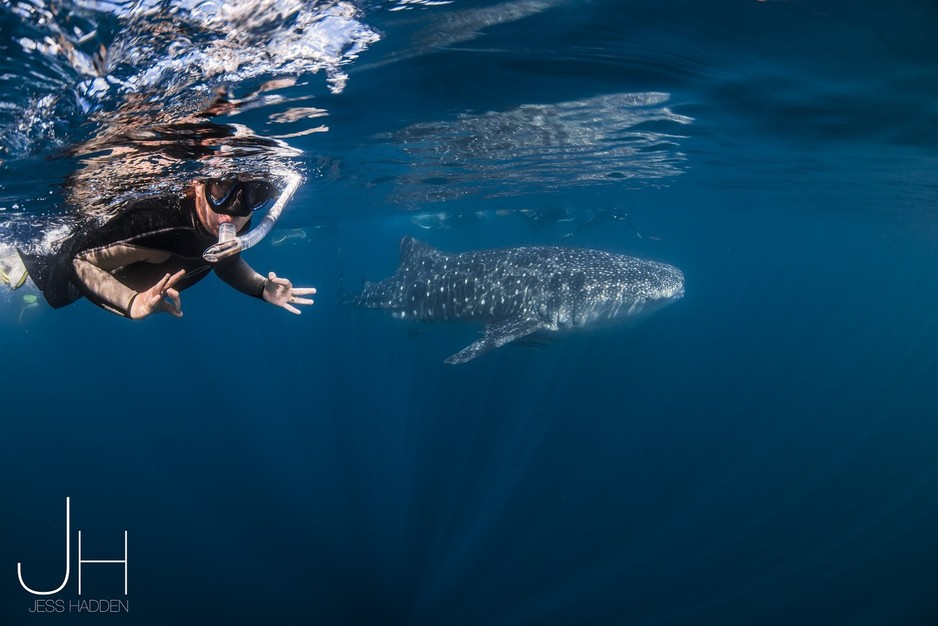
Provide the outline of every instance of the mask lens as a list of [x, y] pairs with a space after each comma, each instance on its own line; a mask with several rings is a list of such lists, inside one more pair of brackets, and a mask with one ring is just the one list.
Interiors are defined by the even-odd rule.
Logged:
[[256, 211], [266, 203], [273, 196], [273, 188], [267, 181], [249, 181], [243, 185], [243, 202], [246, 208], [252, 211]]
[[206, 183], [205, 190], [206, 198], [215, 209], [222, 205], [227, 203], [235, 186], [236, 180], [211, 180]]

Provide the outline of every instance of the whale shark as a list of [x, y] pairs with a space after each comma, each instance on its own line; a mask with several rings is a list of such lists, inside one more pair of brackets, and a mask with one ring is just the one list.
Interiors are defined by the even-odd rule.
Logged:
[[482, 337], [444, 361], [449, 364], [464, 363], [500, 346], [540, 331], [558, 331], [590, 327], [647, 314], [684, 296], [684, 277], [679, 269], [668, 264], [592, 249], [560, 247], [523, 247], [482, 250], [447, 254], [411, 237], [402, 238], [399, 265], [394, 275], [378, 282], [366, 282], [359, 294], [344, 299], [345, 304], [363, 308], [388, 309], [395, 318], [428, 321], [472, 321], [485, 323]]

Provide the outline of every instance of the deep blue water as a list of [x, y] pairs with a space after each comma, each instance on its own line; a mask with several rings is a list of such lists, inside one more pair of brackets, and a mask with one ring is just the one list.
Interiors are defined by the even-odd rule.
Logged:
[[[212, 278], [183, 293], [184, 319], [121, 320], [83, 301], [62, 309], [25, 307], [24, 292], [0, 289], [3, 430], [0, 436], [0, 623], [257, 624], [637, 624], [938, 624], [938, 399], [938, 156], [938, 10], [928, 2], [649, 2], [512, 0], [431, 5], [371, 3], [360, 7], [354, 21], [376, 35], [359, 53], [315, 73], [266, 68], [226, 82], [243, 95], [267, 79], [299, 74], [300, 82], [282, 92], [329, 116], [279, 125], [272, 119], [293, 105], [274, 102], [230, 118], [265, 136], [326, 124], [329, 130], [284, 140], [303, 154], [289, 158], [307, 177], [272, 236], [244, 255], [255, 266], [319, 288], [316, 305], [298, 317], [245, 298]], [[525, 245], [568, 245], [602, 249], [673, 263], [686, 274], [685, 299], [634, 325], [561, 336], [542, 347], [508, 345], [458, 367], [441, 362], [479, 335], [474, 326], [413, 326], [377, 313], [339, 307], [338, 296], [394, 272], [400, 238], [408, 233], [446, 251]], [[74, 70], [32, 57], [16, 41], [34, 32], [21, 4], [1, 3], [3, 64], [0, 243], [19, 243], [72, 210], [62, 184], [83, 162], [62, 153], [101, 132], [94, 114], [114, 114], [135, 88], [60, 98], [23, 131], [13, 119], [63, 82], [83, 83]], [[77, 530], [82, 529], [84, 558], [120, 558], [124, 529], [129, 535], [129, 594], [125, 597], [118, 565], [84, 565], [82, 598], [128, 599], [127, 615], [29, 614], [35, 599], [16, 582], [17, 562], [34, 588], [52, 589], [62, 581], [65, 496], [71, 497], [72, 580], [55, 598], [77, 602]], [[116, 10], [91, 14], [106, 45], [130, 27]], [[340, 90], [326, 80], [339, 68], [348, 75]], [[112, 68], [128, 85], [135, 69]], [[272, 245], [290, 229], [306, 235]], [[131, 184], [102, 176], [100, 186]], [[646, 94], [630, 106], [621, 94]]]

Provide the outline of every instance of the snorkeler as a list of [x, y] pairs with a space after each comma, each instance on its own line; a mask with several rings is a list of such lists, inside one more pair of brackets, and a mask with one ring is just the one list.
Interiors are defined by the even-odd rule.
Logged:
[[206, 249], [219, 242], [219, 228], [231, 223], [238, 236], [248, 232], [252, 214], [267, 204], [275, 195], [274, 186], [265, 179], [243, 175], [194, 183], [187, 187], [183, 196], [158, 196], [137, 200], [102, 226], [87, 225], [73, 234], [52, 255], [29, 255], [20, 250], [20, 256], [29, 275], [52, 308], [62, 307], [84, 296], [98, 306], [123, 317], [142, 319], [154, 313], [165, 312], [177, 317], [182, 317], [180, 292], [201, 280], [213, 270], [225, 282], [241, 292], [297, 314], [301, 311], [293, 305], [312, 305], [314, 300], [302, 296], [316, 294], [315, 288], [294, 288], [291, 282], [270, 272], [266, 278], [251, 268], [237, 251], [212, 264], [202, 258]]

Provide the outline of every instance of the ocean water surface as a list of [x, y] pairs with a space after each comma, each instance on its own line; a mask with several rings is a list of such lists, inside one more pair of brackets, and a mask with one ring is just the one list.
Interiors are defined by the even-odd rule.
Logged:
[[[154, 193], [176, 193], [192, 180], [234, 172], [298, 173], [305, 179], [269, 237], [243, 255], [253, 267], [320, 290], [299, 317], [243, 296], [212, 277], [182, 294], [184, 316], [125, 321], [82, 300], [54, 311], [30, 282], [15, 292], [0, 284], [0, 416], [0, 624], [450, 624], [455, 625], [938, 624], [938, 399], [938, 62], [938, 9], [929, 2], [508, 0], [309, 2], [5, 1], [0, 9], [0, 259], [16, 248], [47, 251], [76, 224], [108, 220], [130, 200]], [[442, 363], [480, 335], [473, 324], [414, 324], [338, 304], [341, 297], [395, 272], [401, 238], [409, 235], [447, 252], [534, 245], [595, 248], [670, 263], [685, 273], [685, 298], [635, 323], [504, 346], [461, 366]], [[70, 576], [58, 593], [39, 597], [22, 588], [16, 570], [35, 591], [62, 584], [68, 535]], [[121, 564], [79, 564], [78, 530], [83, 559], [122, 559], [127, 530], [127, 594]]]

